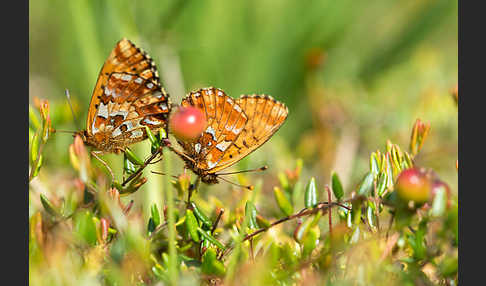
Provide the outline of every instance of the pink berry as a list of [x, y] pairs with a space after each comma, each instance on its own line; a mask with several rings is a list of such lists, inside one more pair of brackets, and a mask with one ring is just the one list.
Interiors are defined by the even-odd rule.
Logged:
[[450, 207], [450, 203], [451, 191], [449, 187], [446, 183], [442, 181], [437, 179], [432, 183], [431, 192], [431, 199], [433, 200], [438, 192], [442, 187], [445, 191], [447, 203], [447, 207], [448, 209]]
[[396, 184], [396, 189], [398, 196], [407, 201], [413, 201], [417, 203], [423, 203], [429, 200], [431, 196], [431, 184], [428, 178], [425, 173], [416, 168], [413, 168], [402, 171], [398, 176]]
[[181, 107], [176, 110], [172, 115], [170, 119], [170, 129], [176, 138], [183, 141], [193, 141], [199, 137], [206, 127], [207, 122], [202, 110], [191, 106], [189, 107]]

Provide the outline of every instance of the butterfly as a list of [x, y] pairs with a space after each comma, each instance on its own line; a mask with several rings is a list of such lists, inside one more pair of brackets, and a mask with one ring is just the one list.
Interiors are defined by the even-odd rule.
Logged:
[[115, 46], [100, 71], [90, 102], [85, 130], [76, 133], [83, 139], [84, 143], [106, 153], [120, 153], [129, 145], [143, 140], [147, 138], [145, 126], [149, 127], [151, 131], [157, 131], [163, 128], [167, 132], [168, 116], [171, 110], [169, 95], [161, 86], [157, 70], [153, 61], [150, 56], [124, 37]]
[[206, 128], [195, 141], [177, 141], [182, 147], [184, 151], [177, 154], [185, 161], [187, 167], [200, 177], [202, 182], [209, 184], [218, 183], [218, 172], [233, 165], [265, 143], [277, 131], [287, 118], [288, 108], [282, 103], [267, 95], [243, 95], [236, 100], [230, 97], [221, 89], [210, 87], [190, 92], [181, 102], [182, 107], [192, 106], [201, 109], [206, 117], [207, 123]]

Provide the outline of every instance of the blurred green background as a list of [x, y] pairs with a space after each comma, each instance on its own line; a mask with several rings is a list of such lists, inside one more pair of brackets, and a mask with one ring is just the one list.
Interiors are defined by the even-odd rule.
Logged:
[[[271, 188], [277, 173], [294, 167], [296, 158], [304, 158], [304, 179], [314, 175], [320, 184], [328, 183], [331, 169], [338, 171], [347, 191], [351, 190], [368, 169], [369, 154], [379, 148], [383, 151], [387, 138], [407, 151], [412, 126], [417, 118], [431, 123], [431, 133], [417, 159], [420, 166], [432, 167], [457, 193], [457, 109], [450, 91], [458, 82], [458, 56], [457, 1], [424, 0], [374, 1], [329, 0], [297, 1], [260, 0], [230, 1], [217, 0], [205, 1], [129, 1], [125, 0], [99, 1], [53, 1], [30, 1], [29, 50], [29, 97], [48, 98], [51, 104], [53, 128], [69, 130], [84, 129], [88, 105], [100, 69], [111, 50], [120, 38], [127, 37], [150, 54], [158, 67], [163, 85], [177, 104], [189, 90], [210, 86], [221, 88], [234, 97], [247, 93], [266, 93], [285, 103], [290, 111], [287, 121], [271, 140], [240, 163], [237, 168], [258, 167], [266, 163], [271, 168], [263, 175], [265, 188]], [[72, 140], [71, 135], [59, 133], [47, 144], [44, 169], [69, 173], [67, 149]], [[78, 122], [74, 122], [64, 96], [66, 87], [70, 90]], [[116, 166], [121, 166], [121, 158], [108, 154], [107, 159]], [[141, 143], [137, 153], [149, 146]], [[182, 165], [178, 159], [173, 159], [175, 167]]]

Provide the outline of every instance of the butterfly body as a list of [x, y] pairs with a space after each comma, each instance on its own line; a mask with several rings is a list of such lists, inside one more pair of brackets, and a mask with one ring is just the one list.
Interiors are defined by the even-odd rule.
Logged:
[[113, 153], [118, 153], [122, 151], [128, 146], [134, 143], [139, 142], [147, 138], [145, 125], [155, 132], [162, 128], [167, 131], [167, 123], [171, 108], [169, 96], [161, 86], [156, 68], [151, 58], [144, 52], [128, 40], [124, 38], [118, 42], [105, 62], [101, 70], [91, 98], [85, 130], [78, 133], [86, 144], [104, 152]]
[[282, 125], [288, 114], [288, 109], [284, 104], [267, 95], [244, 95], [236, 100], [228, 96], [220, 89], [210, 87], [197, 90], [190, 93], [182, 100], [181, 107], [192, 106], [201, 109], [206, 117], [207, 127], [195, 141], [178, 141], [185, 151], [182, 155], [187, 167], [200, 177], [202, 181], [208, 184], [218, 183], [218, 172], [233, 165], [265, 143]]

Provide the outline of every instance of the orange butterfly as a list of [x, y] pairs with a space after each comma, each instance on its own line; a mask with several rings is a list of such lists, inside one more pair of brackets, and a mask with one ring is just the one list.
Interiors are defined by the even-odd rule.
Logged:
[[128, 40], [123, 37], [116, 45], [105, 62], [101, 70], [92, 95], [87, 117], [86, 130], [77, 132], [86, 144], [94, 147], [102, 152], [120, 153], [129, 145], [146, 139], [145, 125], [153, 131], [157, 131], [162, 128], [167, 132], [167, 123], [171, 108], [169, 96], [161, 86], [156, 68], [151, 58], [143, 51]]
[[184, 153], [176, 151], [181, 158], [185, 160], [186, 166], [199, 176], [202, 181], [209, 184], [218, 183], [218, 172], [234, 164], [255, 150], [267, 141], [280, 127], [288, 116], [288, 108], [282, 103], [267, 95], [244, 95], [235, 100], [225, 94], [223, 90], [211, 87], [197, 90], [190, 93], [182, 100], [181, 107], [192, 106], [201, 109], [206, 116], [207, 124], [205, 131], [193, 142], [177, 141], [184, 148]]

